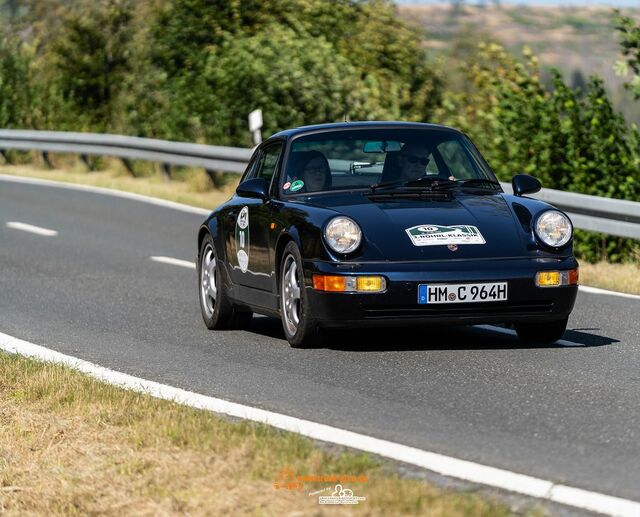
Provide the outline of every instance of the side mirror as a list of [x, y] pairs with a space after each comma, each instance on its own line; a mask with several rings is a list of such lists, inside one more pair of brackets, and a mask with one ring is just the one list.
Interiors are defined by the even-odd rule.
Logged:
[[254, 178], [245, 181], [238, 185], [236, 192], [237, 195], [242, 197], [255, 198], [265, 200], [269, 198], [268, 192], [269, 188], [269, 182], [264, 178]]
[[532, 176], [525, 174], [517, 174], [512, 179], [512, 186], [514, 195], [519, 196], [526, 194], [530, 194], [538, 192], [542, 187], [541, 183], [537, 179]]

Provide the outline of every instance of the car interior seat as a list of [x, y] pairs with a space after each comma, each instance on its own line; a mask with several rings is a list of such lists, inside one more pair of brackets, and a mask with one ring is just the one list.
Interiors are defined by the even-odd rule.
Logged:
[[400, 151], [388, 151], [386, 154], [382, 172], [380, 180], [380, 183], [400, 180], [401, 173], [398, 158]]

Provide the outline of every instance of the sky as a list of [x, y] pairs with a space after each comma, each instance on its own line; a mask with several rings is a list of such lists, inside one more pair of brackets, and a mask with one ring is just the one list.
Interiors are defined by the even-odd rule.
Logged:
[[[500, 0], [500, 3], [505, 4], [534, 5], [557, 6], [597, 6], [620, 7], [633, 7], [640, 8], [640, 0]], [[446, 1], [440, 0], [395, 0], [399, 4], [421, 4], [446, 3]], [[464, 3], [471, 4], [482, 3], [475, 0], [465, 0]], [[485, 4], [491, 4], [493, 0], [486, 0]]]

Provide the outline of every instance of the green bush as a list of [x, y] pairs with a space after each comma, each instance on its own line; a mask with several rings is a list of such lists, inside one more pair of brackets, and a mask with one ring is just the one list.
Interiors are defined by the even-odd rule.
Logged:
[[0, 33], [0, 127], [9, 128], [18, 128], [28, 126], [28, 116], [30, 95], [29, 86], [29, 63], [20, 41], [15, 38]]
[[[577, 92], [566, 85], [557, 71], [552, 71], [553, 91], [547, 91], [542, 83], [537, 59], [525, 49], [525, 61], [521, 62], [497, 44], [481, 44], [471, 66], [463, 67], [467, 85], [466, 91], [447, 93], [438, 116], [441, 121], [462, 128], [470, 134], [502, 180], [509, 181], [513, 175], [523, 172], [537, 176], [546, 187], [622, 199], [638, 200], [640, 191], [640, 162], [638, 154], [638, 131], [628, 127], [619, 113], [614, 112], [608, 99], [601, 78], [591, 77], [584, 92]], [[576, 236], [576, 250], [582, 257], [592, 260], [607, 258], [613, 262], [630, 258], [634, 244], [632, 240], [590, 235], [579, 231]]]
[[[78, 0], [11, 0], [10, 25], [0, 16], [0, 126], [107, 132], [225, 145], [250, 146], [247, 113], [262, 108], [266, 134], [301, 124], [360, 119], [434, 121], [461, 128], [471, 136], [503, 181], [522, 171], [538, 176], [546, 187], [633, 200], [640, 200], [640, 134], [613, 110], [601, 79], [590, 78], [579, 91], [568, 86], [557, 72], [551, 71], [551, 88], [542, 83], [537, 58], [526, 50], [522, 60], [492, 42], [476, 46], [477, 34], [460, 40], [450, 59], [434, 64], [422, 45], [423, 34], [400, 20], [393, 4], [385, 0]], [[628, 85], [640, 95], [640, 28], [628, 18], [616, 17], [624, 58], [617, 68], [632, 75]], [[576, 251], [587, 259], [625, 260], [631, 256], [631, 241], [577, 232]]]
[[619, 33], [621, 49], [624, 59], [617, 62], [616, 67], [619, 74], [623, 76], [629, 75], [630, 78], [626, 85], [633, 93], [636, 99], [640, 99], [640, 25], [630, 18], [621, 14], [620, 11], [616, 10], [614, 20]]

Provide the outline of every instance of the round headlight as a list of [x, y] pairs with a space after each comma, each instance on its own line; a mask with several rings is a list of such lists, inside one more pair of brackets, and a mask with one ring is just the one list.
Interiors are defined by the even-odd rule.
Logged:
[[362, 234], [361, 230], [355, 221], [347, 217], [337, 216], [330, 220], [326, 226], [324, 233], [325, 239], [330, 248], [339, 253], [346, 254], [355, 250], [359, 245], [362, 238]]
[[559, 211], [554, 210], [550, 210], [543, 213], [536, 221], [535, 230], [536, 234], [541, 241], [545, 244], [552, 247], [560, 247], [568, 243], [572, 236], [572, 225], [568, 217]]

